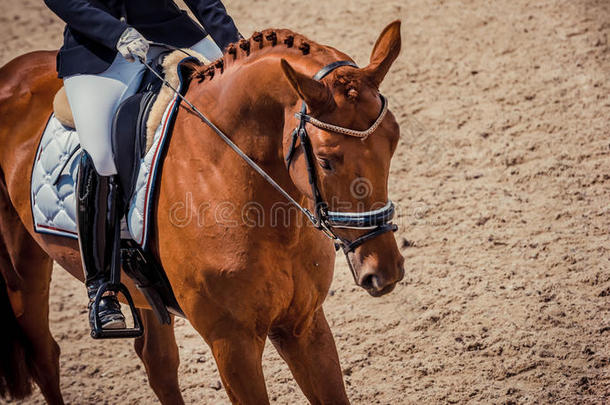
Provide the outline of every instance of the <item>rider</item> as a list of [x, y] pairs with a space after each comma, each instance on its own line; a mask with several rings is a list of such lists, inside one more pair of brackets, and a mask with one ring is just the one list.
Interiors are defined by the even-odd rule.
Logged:
[[[211, 60], [223, 55], [220, 50], [239, 39], [238, 30], [220, 0], [184, 0], [187, 5], [205, 29], [196, 23], [171, 0], [45, 0], [46, 5], [67, 23], [64, 33], [64, 43], [57, 57], [58, 76], [63, 79], [68, 100], [73, 113], [75, 125], [83, 150], [77, 183], [77, 221], [80, 248], [89, 299], [90, 321], [92, 329], [91, 304], [101, 285], [109, 279], [116, 220], [116, 191], [118, 182], [111, 147], [111, 122], [120, 102], [137, 91], [145, 68], [140, 60], [155, 57], [161, 50], [149, 49], [148, 40], [183, 48], [192, 48]], [[107, 293], [100, 302], [99, 311], [102, 329], [125, 329], [125, 318], [114, 293]]]

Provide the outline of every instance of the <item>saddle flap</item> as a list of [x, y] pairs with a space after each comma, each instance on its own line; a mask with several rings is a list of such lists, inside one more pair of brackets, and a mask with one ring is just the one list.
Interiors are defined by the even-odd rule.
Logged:
[[155, 91], [146, 91], [134, 95], [128, 98], [121, 103], [114, 118], [112, 129], [112, 144], [114, 160], [121, 186], [124, 205], [126, 207], [131, 197], [134, 187], [142, 157], [146, 154], [146, 119], [156, 95]]
[[[113, 119], [111, 140], [114, 160], [121, 186], [124, 207], [127, 207], [134, 190], [141, 161], [147, 151], [147, 139], [148, 135], [147, 126], [148, 117], [161, 88], [162, 82], [150, 72], [146, 71], [137, 93], [124, 100], [119, 106]], [[163, 69], [161, 62], [166, 54], [161, 54], [152, 64], [157, 72], [161, 74]]]

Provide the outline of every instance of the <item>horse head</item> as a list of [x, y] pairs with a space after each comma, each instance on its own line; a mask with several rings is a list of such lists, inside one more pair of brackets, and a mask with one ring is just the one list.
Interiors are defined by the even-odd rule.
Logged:
[[[328, 212], [370, 213], [388, 206], [388, 179], [391, 159], [399, 139], [399, 127], [393, 115], [386, 110], [385, 100], [379, 93], [379, 86], [399, 53], [401, 44], [399, 21], [395, 21], [382, 31], [373, 49], [369, 65], [361, 69], [355, 68], [351, 65], [338, 67], [322, 79], [317, 80], [293, 67], [285, 60], [281, 60], [282, 70], [290, 84], [307, 107], [308, 123], [317, 122], [325, 125], [305, 125], [311, 147], [310, 166], [314, 168], [314, 180]], [[383, 231], [346, 253], [356, 282], [373, 296], [380, 296], [390, 292], [404, 276], [404, 261], [392, 232]], [[314, 201], [316, 197], [308, 178], [307, 150], [301, 147], [290, 160], [289, 169], [292, 180], [300, 191]], [[366, 234], [362, 229], [351, 227], [336, 227], [331, 230], [340, 240], [354, 241]], [[284, 133], [284, 150], [290, 150], [295, 141], [291, 126], [287, 124]], [[298, 103], [287, 111], [287, 121], [295, 115], [299, 116]], [[351, 137], [349, 129], [358, 135]]]

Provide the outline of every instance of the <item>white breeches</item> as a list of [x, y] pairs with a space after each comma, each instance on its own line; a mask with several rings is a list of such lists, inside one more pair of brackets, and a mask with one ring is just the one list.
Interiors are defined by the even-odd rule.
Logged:
[[[81, 146], [91, 157], [98, 173], [103, 176], [113, 175], [117, 173], [113, 158], [111, 143], [111, 128], [114, 115], [119, 105], [122, 101], [136, 92], [139, 86], [146, 67], [138, 61], [130, 63], [118, 53], [116, 57], [107, 70], [99, 74], [82, 74], [65, 77], [64, 82], [66, 93], [73, 115]], [[194, 50], [210, 60], [214, 60], [222, 56], [222, 52], [208, 35], [202, 40], [190, 48]], [[159, 55], [164, 49], [152, 46], [148, 54], [149, 61]]]

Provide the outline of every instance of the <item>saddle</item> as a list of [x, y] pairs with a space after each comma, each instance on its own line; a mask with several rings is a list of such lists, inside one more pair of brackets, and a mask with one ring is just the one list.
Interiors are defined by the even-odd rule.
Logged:
[[[162, 86], [162, 82], [155, 76], [147, 70], [138, 91], [133, 95], [124, 100], [119, 106], [112, 123], [112, 134], [111, 138], [114, 160], [121, 186], [123, 201], [126, 207], [132, 197], [141, 161], [147, 151], [147, 120], [156, 99]], [[161, 75], [163, 70], [159, 63], [154, 63], [153, 68]]]
[[[167, 104], [174, 95], [152, 72], [147, 69], [137, 92], [121, 102], [113, 119], [111, 140], [114, 160], [118, 174], [120, 189], [120, 198], [122, 202], [122, 215], [128, 213], [130, 203], [136, 191], [138, 176], [143, 159], [151, 147], [155, 129], [159, 126]], [[160, 322], [166, 324], [171, 323], [170, 313], [180, 316], [184, 316], [164, 271], [154, 254], [148, 247], [143, 247], [131, 238], [122, 238], [120, 243], [122, 268], [147, 299]], [[164, 67], [175, 65], [185, 56], [179, 53], [172, 54], [168, 52], [162, 54], [149, 65], [174, 86], [181, 82], [185, 91], [188, 87], [183, 78], [191, 76], [185, 71], [181, 76]], [[64, 127], [74, 128], [74, 121], [65, 91], [63, 87], [55, 95], [53, 105], [55, 117]]]

